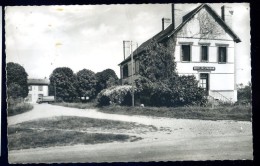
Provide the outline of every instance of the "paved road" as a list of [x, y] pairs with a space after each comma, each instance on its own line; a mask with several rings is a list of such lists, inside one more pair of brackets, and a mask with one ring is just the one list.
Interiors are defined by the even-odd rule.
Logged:
[[221, 160], [252, 159], [252, 127], [251, 122], [219, 121], [195, 120], [180, 119], [139, 116], [117, 115], [98, 112], [94, 109], [84, 110], [43, 104], [41, 105], [35, 105], [33, 110], [25, 113], [8, 118], [8, 125], [12, 125], [23, 122], [43, 118], [47, 118], [55, 116], [76, 116], [133, 122], [149, 125], [153, 125], [159, 128], [167, 129], [156, 132], [146, 133], [141, 136], [145, 139], [134, 142], [128, 142], [120, 143], [116, 142], [91, 145], [81, 145], [58, 147], [29, 149], [23, 150], [17, 150], [9, 151], [9, 162], [14, 163], [48, 163], [71, 162], [108, 162], [117, 161], [121, 162], [132, 161], [159, 161], [194, 160]]

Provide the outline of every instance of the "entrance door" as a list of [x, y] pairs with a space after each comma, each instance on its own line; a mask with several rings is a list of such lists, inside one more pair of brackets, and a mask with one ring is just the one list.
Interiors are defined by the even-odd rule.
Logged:
[[200, 87], [201, 87], [205, 90], [206, 94], [207, 95], [208, 95], [209, 87], [209, 74], [207, 73], [200, 73], [200, 81], [199, 79]]

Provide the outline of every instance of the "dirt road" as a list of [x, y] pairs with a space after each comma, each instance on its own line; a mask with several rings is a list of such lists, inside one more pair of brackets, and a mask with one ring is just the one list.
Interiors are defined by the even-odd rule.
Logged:
[[116, 120], [139, 123], [149, 125], [153, 125], [160, 129], [164, 129], [157, 132], [141, 134], [144, 139], [134, 142], [128, 142], [120, 143], [116, 142], [91, 145], [80, 145], [60, 147], [42, 148], [9, 151], [9, 163], [48, 163], [71, 162], [109, 162], [116, 161], [120, 162], [133, 161], [159, 161], [194, 160], [219, 160], [252, 159], [252, 126], [251, 122], [219, 121], [197, 120], [180, 119], [139, 116], [117, 115], [98, 112], [95, 109], [83, 110], [43, 104], [41, 105], [35, 105], [33, 110], [25, 113], [8, 118], [8, 126], [27, 121], [56, 116], [77, 116], [101, 119]]

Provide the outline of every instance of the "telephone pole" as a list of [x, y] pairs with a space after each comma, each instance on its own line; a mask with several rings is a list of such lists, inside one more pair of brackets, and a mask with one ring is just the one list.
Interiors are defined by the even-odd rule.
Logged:
[[[134, 108], [134, 98], [135, 100], [134, 93], [134, 70], [133, 55], [133, 41], [125, 41], [124, 39], [123, 43], [123, 47], [124, 57], [125, 60], [125, 47], [126, 43], [131, 43], [129, 44], [130, 48], [131, 64], [131, 81], [132, 89], [131, 93], [132, 97], [132, 105]], [[138, 43], [136, 43], [137, 48], [138, 47]]]
[[133, 74], [134, 76], [133, 62], [133, 48], [132, 50], [133, 46], [132, 40], [130, 44], [131, 52], [131, 75], [132, 89], [132, 107], [134, 107], [134, 81]]

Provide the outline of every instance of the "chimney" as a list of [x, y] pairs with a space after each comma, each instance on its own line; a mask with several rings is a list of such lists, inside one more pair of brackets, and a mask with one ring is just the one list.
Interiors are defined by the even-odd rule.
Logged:
[[227, 6], [223, 5], [221, 8], [221, 17], [224, 22], [231, 28], [232, 28], [232, 17], [234, 12], [232, 8], [232, 7]]
[[182, 22], [183, 12], [182, 4], [173, 4], [171, 5], [172, 19], [172, 24], [174, 27], [174, 29], [179, 26]]
[[171, 7], [172, 11], [171, 10], [172, 14], [172, 24], [174, 30], [175, 28], [175, 10], [174, 12], [175, 8], [175, 5], [172, 3]]
[[171, 19], [167, 18], [162, 18], [162, 31], [167, 28], [170, 24]]

